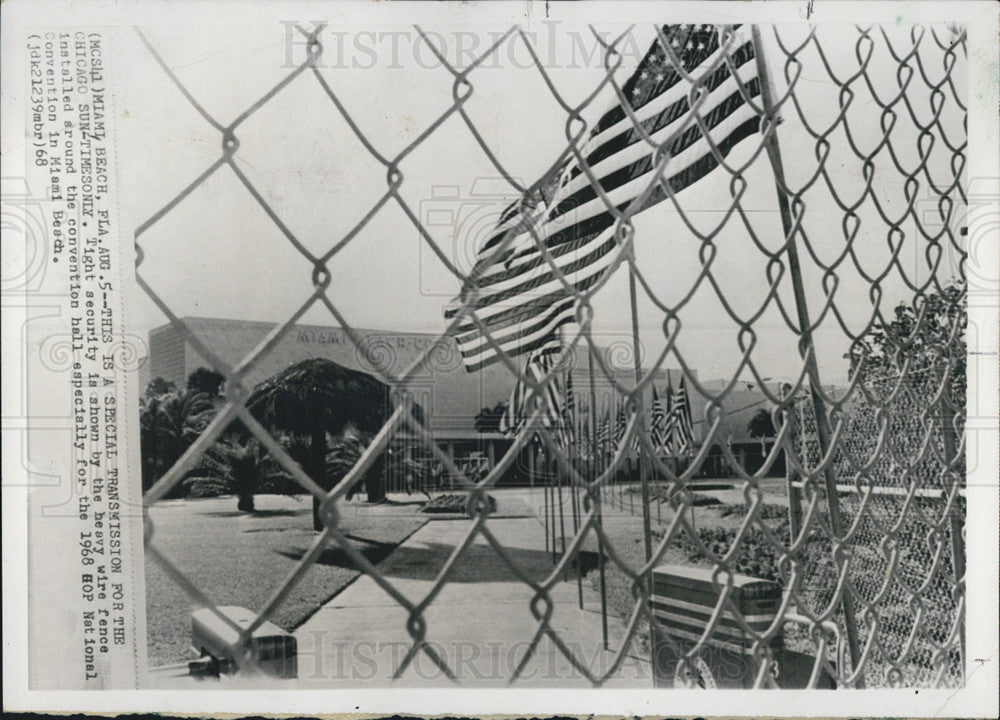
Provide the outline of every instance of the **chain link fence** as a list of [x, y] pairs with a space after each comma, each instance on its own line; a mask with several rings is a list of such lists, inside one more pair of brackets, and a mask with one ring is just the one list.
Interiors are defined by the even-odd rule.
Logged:
[[[567, 102], [528, 33], [514, 26], [465, 68], [452, 65], [438, 35], [417, 34], [453, 83], [453, 103], [395, 156], [383, 156], [363, 130], [378, 118], [352, 118], [323, 66], [322, 28], [300, 29], [308, 44], [305, 60], [228, 125], [209, 115], [140, 32], [148, 51], [222, 142], [219, 158], [136, 230], [137, 281], [148, 297], [225, 380], [225, 401], [181, 456], [144, 494], [147, 508], [170, 494], [234, 424], [240, 423], [300, 487], [317, 498], [323, 527], [288, 578], [245, 627], [236, 625], [158, 549], [155, 524], [146, 516], [146, 552], [192, 599], [234, 630], [244, 648], [326, 549], [335, 546], [406, 611], [410, 645], [394, 672], [399, 677], [421, 652], [451, 678], [455, 675], [434, 645], [423, 615], [472, 541], [483, 538], [516, 574], [517, 558], [492, 534], [487, 494], [539, 437], [551, 472], [581, 495], [574, 537], [544, 581], [528, 580], [538, 632], [529, 639], [525, 662], [547, 636], [580, 674], [597, 685], [613, 677], [643, 631], [693, 667], [713, 631], [728, 623], [749, 637], [755, 687], [775, 687], [780, 643], [813, 656], [812, 686], [824, 672], [842, 687], [961, 685], [963, 681], [964, 595], [964, 247], [960, 230], [965, 204], [965, 35], [961, 27], [854, 28], [851, 43], [827, 39], [820, 27], [759, 27], [759, 80], [772, 88], [760, 98], [739, 87], [760, 121], [738, 163], [713, 144], [699, 106], [714, 68], [691, 75], [668, 53], [691, 101], [690, 121], [667, 137], [652, 137], [630, 108], [619, 81], [627, 33], [614, 37], [591, 30], [604, 60], [604, 82], [579, 104]], [[588, 166], [579, 149], [599, 90], [612, 88], [641, 141], [655, 149], [658, 164], [647, 192], [661, 192], [676, 218], [675, 233], [696, 244], [699, 267], [679, 299], [663, 300], [633, 252], [638, 204], [617, 207], [589, 172], [595, 194], [615, 217], [616, 256], [598, 283], [584, 290], [571, 285], [544, 253], [575, 301], [577, 325], [563, 335], [563, 356], [590, 357], [599, 380], [628, 401], [627, 428], [609, 455], [574, 451], [546, 422], [542, 402], [494, 465], [479, 457], [455, 459], [438, 446], [416, 407], [410, 385], [436, 349], [430, 348], [400, 374], [373, 373], [392, 390], [393, 406], [344, 476], [330, 491], [308, 462], [297, 462], [277, 432], [248, 410], [248, 375], [310, 309], [323, 306], [361, 352], [365, 341], [330, 297], [338, 279], [327, 266], [385, 206], [394, 205], [410, 219], [430, 253], [454, 274], [457, 286], [468, 277], [436, 243], [404, 196], [401, 163], [448, 120], [460, 120], [518, 195], [529, 190], [511, 177], [465, 107], [501, 49], [515, 43], [526, 50], [549, 92], [565, 112], [568, 143], [561, 156]], [[312, 269], [301, 281], [312, 290], [301, 306], [237, 365], [227, 364], [205, 339], [194, 334], [157, 291], [156, 267], [144, 262], [144, 235], [216, 173], [231, 173]], [[322, 253], [308, 249], [237, 162], [243, 125], [299, 76], [310, 76], [362, 145], [385, 169], [379, 197], [355, 227], [344, 228]], [[339, 526], [344, 503], [357, 484], [402, 437], [468, 493], [468, 527], [425, 599], [414, 603], [349, 542]], [[597, 537], [608, 565], [627, 579], [633, 603], [625, 614], [624, 640], [610, 665], [597, 675], [552, 625], [551, 591], [587, 540]], [[594, 340], [594, 298], [615, 271], [630, 273], [662, 322], [665, 348], [627, 383], [604, 362]], [[654, 615], [653, 569], [681, 545], [694, 563], [711, 567], [719, 595], [700, 639], [685, 643]], [[741, 355], [736, 374], [715, 389], [702, 384], [683, 349], [689, 299], [697, 291], [714, 295]], [[693, 408], [700, 435], [681, 464], [663, 455], [649, 433], [649, 393], [668, 362], [703, 403]], [[751, 377], [765, 398], [776, 431], [762, 468], [749, 473], [722, 436], [726, 402], [740, 378]], [[668, 182], [670, 148], [681, 132], [700, 127], [729, 191], [712, 199], [711, 227]], [[709, 456], [724, 467], [745, 506], [738, 526], [724, 537], [694, 523], [698, 478]], [[724, 296], [718, 258], [733, 235], [747, 240], [763, 260], [765, 292], [757, 305], [736, 305]], [[736, 574], [761, 567], [746, 559], [749, 547], [772, 558], [769, 572], [784, 594], [775, 620], [760, 626], [735, 603]], [[798, 373], [775, 383], [760, 350], [764, 313], [776, 316], [801, 353]], [[642, 558], [630, 558], [602, 519], [608, 502], [635, 512], [634, 533], [646, 543]], [[746, 201], [748, 188], [764, 177], [774, 186], [782, 227], [765, 229]], [[560, 380], [556, 370], [539, 382], [523, 377], [535, 397]], [[779, 457], [787, 469], [783, 483], [764, 482]], [[509, 370], [518, 375], [520, 363], [487, 338]], [[843, 355], [845, 382], [824, 379]], [[453, 323], [477, 315], [471, 300]], [[596, 409], [587, 427], [597, 435]], [[788, 510], [768, 512], [769, 500]], [[735, 30], [719, 27], [723, 40]], [[255, 662], [247, 649], [243, 667]]]

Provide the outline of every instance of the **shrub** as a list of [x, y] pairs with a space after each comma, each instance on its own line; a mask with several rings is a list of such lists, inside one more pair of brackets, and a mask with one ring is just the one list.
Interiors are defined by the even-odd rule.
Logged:
[[[758, 513], [758, 518], [762, 520], [776, 520], [781, 521], [786, 519], [788, 514], [788, 509], [784, 506], [772, 503], [764, 503]], [[738, 504], [736, 505], [726, 505], [719, 509], [721, 518], [733, 515], [747, 516], [750, 507], [745, 504]]]
[[[421, 512], [430, 513], [444, 513], [467, 514], [467, 507], [469, 496], [465, 494], [448, 494], [441, 495], [427, 502], [421, 510]], [[496, 500], [492, 496], [486, 495], [486, 501], [489, 513], [494, 513], [497, 508]]]

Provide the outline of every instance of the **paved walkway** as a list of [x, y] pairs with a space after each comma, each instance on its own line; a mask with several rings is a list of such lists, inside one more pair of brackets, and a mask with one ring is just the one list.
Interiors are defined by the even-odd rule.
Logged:
[[[504, 686], [523, 658], [540, 625], [529, 608], [534, 594], [480, 535], [457, 561], [446, 585], [423, 612], [427, 639], [466, 686]], [[360, 684], [426, 685], [453, 684], [425, 653], [420, 653], [397, 681], [391, 679], [413, 641], [406, 629], [408, 614], [368, 575], [361, 576], [323, 607], [294, 633], [299, 645], [299, 684], [320, 687], [356, 687]], [[470, 526], [470, 520], [431, 520], [377, 566], [382, 576], [410, 601], [417, 604], [427, 596], [453, 548], [461, 543]], [[584, 607], [580, 610], [576, 578], [572, 571], [568, 578], [557, 582], [549, 594], [554, 610], [549, 624], [595, 673], [607, 671], [614, 655], [603, 648], [599, 595], [585, 579], [582, 584]], [[525, 511], [526, 517], [491, 518], [487, 525], [521, 570], [534, 581], [541, 581], [553, 571], [552, 555], [545, 550], [545, 527], [540, 519]], [[589, 682], [576, 671], [549, 637], [541, 637], [516, 686], [590, 686]], [[605, 687], [652, 687], [647, 659], [629, 655]], [[541, 515], [542, 493], [529, 491], [517, 495], [518, 502]], [[617, 618], [609, 617], [610, 647], [615, 652], [621, 645], [622, 627]], [[567, 536], [571, 533], [567, 514]]]

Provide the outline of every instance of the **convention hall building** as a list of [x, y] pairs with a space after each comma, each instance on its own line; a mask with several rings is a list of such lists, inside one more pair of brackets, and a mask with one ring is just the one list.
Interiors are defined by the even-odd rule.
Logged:
[[[481, 457], [491, 465], [509, 446], [511, 440], [498, 433], [478, 433], [473, 424], [479, 411], [507, 401], [516, 379], [504, 363], [497, 363], [473, 373], [467, 373], [454, 340], [428, 333], [359, 329], [353, 331], [357, 344], [343, 328], [317, 325], [295, 325], [252, 367], [246, 379], [249, 387], [303, 360], [322, 357], [350, 368], [368, 373], [399, 375], [424, 353], [429, 353], [428, 361], [411, 379], [407, 385], [426, 414], [433, 437], [452, 456]], [[144, 388], [149, 379], [160, 377], [182, 388], [189, 374], [201, 367], [211, 368], [213, 364], [200, 353], [181, 328], [169, 323], [149, 331], [149, 360], [140, 379]], [[231, 366], [239, 365], [276, 327], [275, 323], [196, 317], [181, 318], [187, 330]], [[749, 417], [763, 405], [763, 393], [743, 389], [727, 395], [723, 432], [718, 436], [726, 439], [735, 452], [761, 445], [759, 440], [749, 440], [746, 428]], [[608, 336], [598, 350], [606, 367], [612, 368], [619, 381], [625, 386], [632, 385], [633, 373], [630, 335]], [[590, 375], [587, 354], [581, 348], [569, 360], [577, 408], [589, 408]], [[595, 394], [598, 417], [614, 416], [620, 398], [601, 371], [595, 372]], [[703, 411], [707, 399], [690, 387], [696, 446], [704, 433]], [[680, 369], [658, 370], [653, 379], [661, 394], [668, 382], [676, 389], [681, 379]]]

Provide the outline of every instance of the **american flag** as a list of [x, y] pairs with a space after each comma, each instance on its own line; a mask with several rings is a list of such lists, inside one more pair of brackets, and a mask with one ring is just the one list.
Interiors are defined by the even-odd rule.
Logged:
[[600, 424], [597, 436], [599, 449], [601, 454], [606, 456], [612, 454], [610, 447], [610, 408], [608, 408], [603, 419]]
[[576, 441], [576, 404], [572, 382], [572, 371], [567, 369], [564, 375], [565, 379], [564, 386], [565, 399], [564, 408], [560, 422], [560, 426], [558, 436], [559, 441], [564, 451], [574, 448]]
[[628, 424], [628, 415], [626, 409], [624, 400], [620, 400], [615, 424], [614, 435], [614, 443], [616, 450], [621, 444], [626, 432]]
[[687, 393], [685, 378], [682, 377], [678, 390], [671, 401], [670, 414], [674, 418], [673, 429], [673, 451], [679, 454], [684, 454], [690, 451], [693, 445], [693, 427], [690, 404], [690, 400]]
[[580, 425], [580, 431], [578, 435], [578, 445], [577, 456], [582, 459], [590, 459], [593, 454], [593, 439], [591, 432], [588, 410], [590, 409], [582, 406], [580, 409], [581, 418]]
[[[579, 154], [617, 211], [623, 211], [650, 189], [636, 213], [667, 198], [666, 186], [675, 194], [710, 173], [738, 142], [758, 131], [760, 118], [746, 100], [760, 94], [753, 44], [746, 26], [667, 25], [621, 89], [623, 99], [600, 118]], [[556, 169], [505, 211], [492, 237], [478, 250], [478, 260], [458, 296], [444, 313], [449, 320], [464, 315], [453, 331], [469, 373], [498, 361], [498, 355], [469, 313], [473, 313], [504, 352], [512, 356], [530, 352], [545, 344], [558, 328], [575, 320], [576, 294], [594, 286], [617, 258], [616, 219], [578, 160]], [[566, 289], [539, 248], [542, 243], [573, 289]], [[669, 159], [665, 168], [657, 168], [653, 157]], [[690, 103], [704, 91], [696, 111]], [[645, 137], [660, 145], [654, 148]]]
[[[559, 341], [550, 338], [549, 342], [535, 350], [526, 360], [524, 371], [515, 384], [508, 401], [507, 408], [499, 423], [500, 432], [510, 437], [515, 435], [521, 430], [537, 406], [533, 403], [529, 403], [529, 398], [533, 398], [537, 402], [538, 396], [531, 396], [531, 388], [524, 378], [529, 378], [535, 383], [541, 383], [552, 371], [561, 348]], [[561, 429], [563, 425], [563, 404], [558, 385], [558, 377], [552, 377], [542, 389], [540, 396], [544, 409], [543, 425], [547, 428]]]
[[641, 452], [641, 442], [639, 430], [637, 427], [635, 432], [633, 432], [630, 438], [628, 447], [632, 452], [637, 453]]
[[674, 393], [671, 380], [668, 373], [668, 382], [665, 399], [666, 415], [664, 427], [664, 441], [662, 447], [667, 455], [672, 455], [676, 453], [678, 448], [677, 427], [677, 418], [674, 412]]
[[666, 412], [654, 384], [652, 391], [651, 434], [651, 440], [654, 450], [657, 454], [661, 453], [668, 439], [666, 421]]

